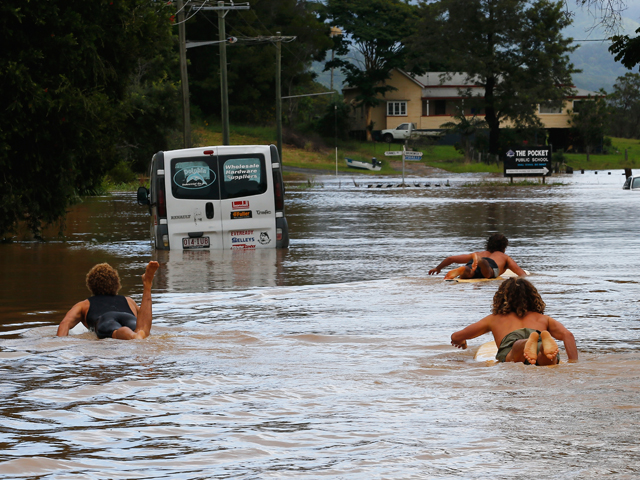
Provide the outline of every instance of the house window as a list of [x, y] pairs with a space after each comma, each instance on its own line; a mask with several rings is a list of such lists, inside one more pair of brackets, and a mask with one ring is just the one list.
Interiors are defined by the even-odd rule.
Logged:
[[543, 103], [539, 105], [539, 113], [542, 114], [560, 114], [564, 111], [563, 110], [562, 106], [559, 107], [550, 105], [551, 104]]
[[429, 114], [429, 100], [423, 99], [422, 102], [422, 116], [428, 116]]
[[436, 100], [432, 103], [434, 103], [434, 115], [446, 115], [446, 100]]
[[407, 116], [407, 101], [394, 101], [392, 102], [387, 102], [387, 116]]

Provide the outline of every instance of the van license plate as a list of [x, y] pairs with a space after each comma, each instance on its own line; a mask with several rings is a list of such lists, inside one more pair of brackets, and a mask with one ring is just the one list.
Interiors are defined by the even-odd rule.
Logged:
[[207, 248], [210, 248], [210, 237], [200, 237], [192, 238], [182, 238], [183, 245], [183, 249]]

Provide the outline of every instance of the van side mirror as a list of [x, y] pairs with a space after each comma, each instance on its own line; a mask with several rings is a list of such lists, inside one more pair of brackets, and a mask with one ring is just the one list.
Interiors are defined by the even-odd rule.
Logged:
[[142, 186], [138, 188], [137, 193], [137, 203], [140, 205], [149, 205], [150, 203], [148, 196], [149, 194], [149, 190], [145, 187]]

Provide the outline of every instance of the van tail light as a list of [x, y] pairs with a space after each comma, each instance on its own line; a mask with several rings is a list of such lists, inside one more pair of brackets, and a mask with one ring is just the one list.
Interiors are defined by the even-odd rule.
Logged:
[[158, 189], [158, 197], [157, 202], [158, 216], [165, 218], [167, 215], [166, 207], [166, 203], [165, 188], [163, 184], [165, 182], [158, 182], [162, 184]]
[[282, 241], [283, 233], [283, 232], [281, 228], [277, 228], [276, 231], [276, 240], [278, 241]]
[[276, 210], [284, 210], [284, 186], [281, 175], [279, 171], [274, 170], [273, 174], [274, 184], [274, 188], [275, 206]]

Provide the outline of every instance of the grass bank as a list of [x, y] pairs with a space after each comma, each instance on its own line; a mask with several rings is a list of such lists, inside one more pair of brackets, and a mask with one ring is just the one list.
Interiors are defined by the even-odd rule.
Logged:
[[[640, 170], [640, 140], [613, 138], [609, 153], [591, 155], [588, 162], [585, 154], [565, 153], [566, 164], [576, 170], [606, 170], [630, 168]], [[352, 174], [357, 171], [347, 167], [344, 159], [349, 158], [369, 162], [373, 156], [382, 162], [381, 172], [371, 172], [358, 169], [357, 174], [376, 175], [397, 175], [401, 173], [392, 167], [390, 161], [399, 161], [401, 157], [386, 157], [385, 151], [402, 151], [402, 144], [398, 143], [389, 144], [381, 142], [342, 141], [338, 140], [338, 172]], [[336, 151], [332, 141], [321, 145], [316, 142], [309, 141], [302, 149], [285, 143], [283, 147], [283, 164], [287, 167], [299, 168], [327, 174], [336, 172]], [[462, 154], [456, 151], [453, 146], [435, 145], [415, 149], [423, 152], [422, 164], [454, 173], [479, 173], [486, 172], [501, 173], [503, 169], [502, 165], [466, 162]], [[235, 145], [250, 144], [265, 144], [276, 143], [275, 127], [234, 126], [230, 133], [230, 143]], [[200, 122], [193, 125], [193, 142], [195, 146], [221, 145], [222, 141], [221, 126]], [[140, 181], [129, 184], [115, 184], [105, 183], [105, 188], [109, 191], [127, 191], [136, 190]], [[306, 180], [313, 172], [308, 174], [297, 172], [285, 171], [285, 179], [289, 181]]]
[[566, 164], [576, 169], [595, 170], [603, 170], [622, 169], [627, 168], [636, 169], [640, 169], [640, 140], [636, 139], [612, 138], [612, 146], [607, 154], [591, 154], [588, 162], [586, 154], [579, 154], [565, 153]]

